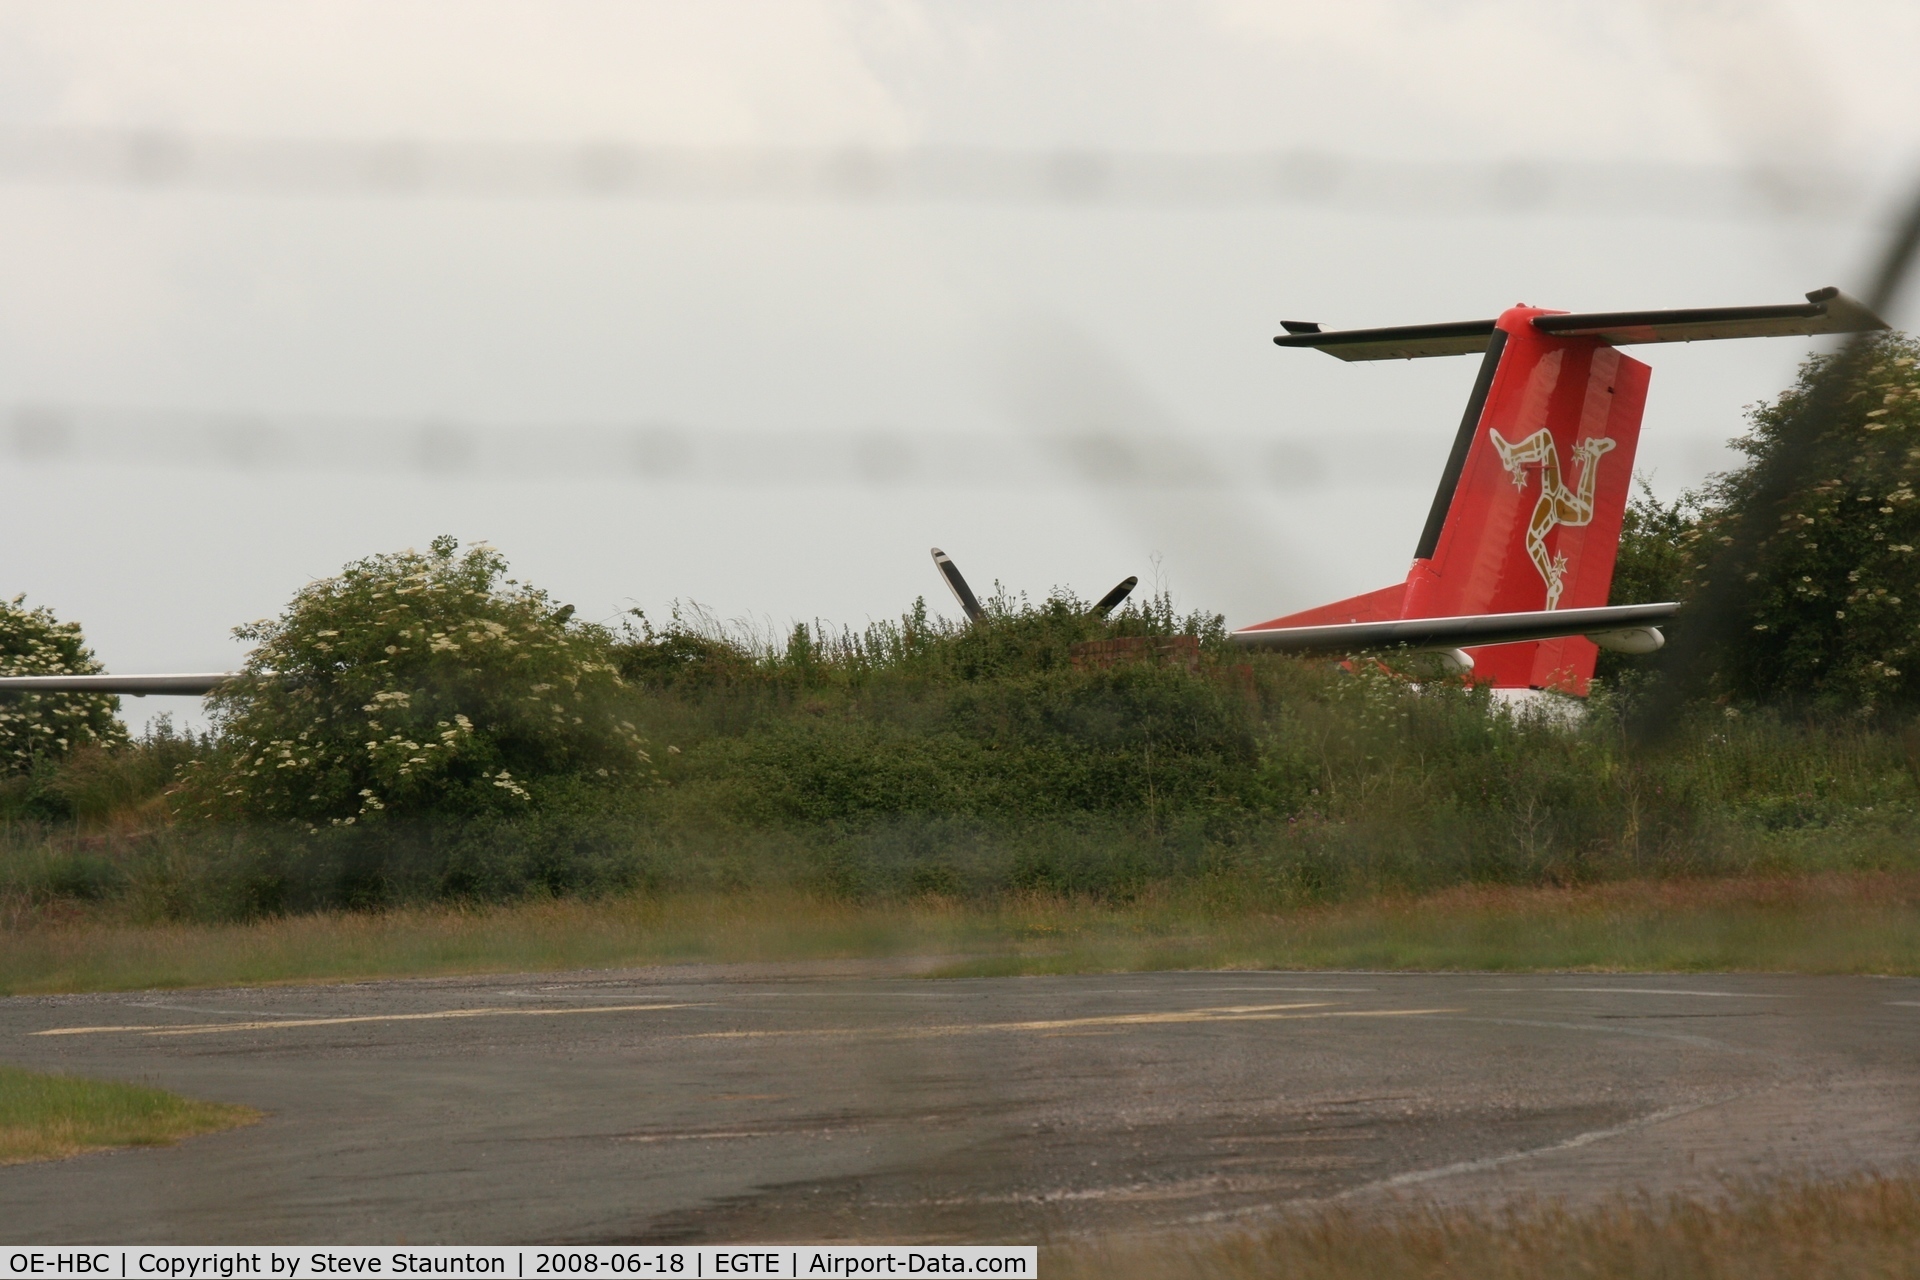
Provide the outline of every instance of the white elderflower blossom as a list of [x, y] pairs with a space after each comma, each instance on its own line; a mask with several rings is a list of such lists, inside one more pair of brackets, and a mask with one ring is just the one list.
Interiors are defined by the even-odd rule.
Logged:
[[[27, 770], [42, 758], [62, 756], [83, 746], [114, 746], [126, 740], [125, 728], [116, 716], [119, 700], [111, 695], [62, 693], [20, 697], [9, 701], [0, 713], [0, 758], [12, 763], [0, 767], [0, 774]], [[59, 621], [44, 607], [27, 608], [23, 595], [0, 601], [0, 674], [90, 674], [100, 670], [76, 623]]]
[[[534, 587], [504, 580], [499, 554], [438, 539], [431, 552], [372, 557], [301, 590], [283, 616], [241, 630], [256, 646], [248, 670], [284, 673], [286, 682], [239, 682], [214, 698], [226, 752], [187, 790], [215, 808], [252, 818], [284, 818], [301, 830], [427, 817], [447, 807], [470, 815], [476, 789], [516, 807], [539, 800], [547, 778], [557, 771], [611, 786], [645, 774], [646, 756], [632, 722], [615, 718], [621, 682], [608, 656], [606, 631], [579, 623]], [[278, 769], [314, 769], [327, 785], [287, 786]]]

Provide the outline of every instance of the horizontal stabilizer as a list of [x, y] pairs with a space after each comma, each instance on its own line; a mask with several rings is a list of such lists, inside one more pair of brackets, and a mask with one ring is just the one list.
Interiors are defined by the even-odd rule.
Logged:
[[102, 674], [88, 675], [0, 676], [0, 692], [125, 694], [139, 696], [151, 694], [196, 696], [207, 694], [233, 678], [237, 673], [218, 673], [170, 674], [124, 676]]
[[[1806, 303], [1766, 306], [1589, 313], [1538, 314], [1530, 321], [1538, 331], [1562, 337], [1591, 336], [1611, 345], [1860, 332], [1889, 329], [1887, 324], [1860, 302], [1830, 286], [1808, 294]], [[1484, 353], [1496, 325], [1494, 320], [1473, 321], [1326, 332], [1297, 321], [1286, 324], [1288, 332], [1273, 339], [1277, 346], [1317, 348], [1346, 361], [1416, 358]]]
[[1628, 312], [1540, 315], [1531, 321], [1538, 330], [1558, 336], [1594, 336], [1612, 345], [1858, 332], [1889, 329], [1888, 325], [1865, 306], [1831, 286], [1808, 294], [1805, 304]]
[[1316, 348], [1347, 361], [1402, 359], [1484, 353], [1497, 323], [1493, 319], [1484, 320], [1343, 331], [1307, 331], [1297, 323], [1287, 326], [1291, 332], [1273, 339], [1278, 346]]
[[1645, 628], [1674, 617], [1681, 607], [1675, 602], [1623, 606], [1424, 618], [1300, 627], [1259, 627], [1232, 632], [1231, 639], [1247, 647], [1303, 652], [1353, 652], [1377, 649], [1450, 649], [1592, 635]]

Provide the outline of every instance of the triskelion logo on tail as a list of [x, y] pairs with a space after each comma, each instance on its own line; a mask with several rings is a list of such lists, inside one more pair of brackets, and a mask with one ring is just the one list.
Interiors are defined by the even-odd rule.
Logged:
[[1593, 500], [1600, 456], [1616, 447], [1613, 438], [1589, 437], [1574, 445], [1572, 461], [1579, 473], [1573, 490], [1562, 483], [1559, 453], [1550, 431], [1541, 429], [1516, 444], [1490, 429], [1489, 436], [1516, 488], [1525, 490], [1528, 466], [1539, 465], [1541, 477], [1541, 494], [1531, 514], [1526, 536], [1527, 551], [1546, 584], [1545, 610], [1557, 609], [1568, 561], [1564, 555], [1550, 553], [1545, 538], [1555, 526], [1586, 526], [1594, 517]]

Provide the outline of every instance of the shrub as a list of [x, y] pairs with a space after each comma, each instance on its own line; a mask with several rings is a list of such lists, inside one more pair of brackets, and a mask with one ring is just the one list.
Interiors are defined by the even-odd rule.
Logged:
[[461, 555], [453, 538], [440, 538], [429, 552], [372, 556], [302, 590], [281, 617], [237, 629], [238, 636], [256, 643], [241, 675], [210, 698], [218, 750], [190, 771], [183, 795], [190, 813], [302, 824], [312, 828], [521, 814], [561, 794], [577, 795], [578, 784], [609, 786], [645, 777], [650, 763], [633, 725], [623, 717], [622, 683], [609, 659], [610, 635], [601, 627], [579, 623], [540, 590], [505, 578], [506, 562], [491, 547], [474, 546]]
[[32, 791], [37, 813], [95, 823], [116, 815], [165, 820], [167, 807], [161, 794], [170, 788], [190, 762], [202, 755], [210, 744], [190, 729], [177, 730], [169, 714], [156, 717], [141, 736], [112, 747], [94, 747], [75, 752], [56, 769], [41, 770], [34, 777]]
[[1702, 495], [1686, 492], [1671, 503], [1661, 503], [1644, 478], [1637, 477], [1638, 488], [1624, 514], [1609, 602], [1618, 605], [1674, 601], [1682, 598], [1688, 585], [1694, 545], [1697, 539]]
[[[1698, 537], [1702, 496], [1696, 492], [1684, 493], [1668, 504], [1660, 501], [1644, 478], [1638, 478], [1638, 489], [1629, 502], [1625, 512], [1608, 603], [1618, 605], [1685, 600]], [[1632, 687], [1642, 683], [1650, 670], [1645, 657], [1601, 650], [1595, 673], [1608, 684]], [[1670, 638], [1680, 623], [1676, 621], [1662, 626]]]
[[[1692, 597], [1708, 585], [1708, 570], [1744, 529], [1762, 531], [1747, 555], [1731, 624], [1712, 644], [1713, 691], [1724, 701], [1812, 705], [1843, 713], [1913, 708], [1920, 699], [1920, 506], [1913, 487], [1920, 476], [1920, 342], [1903, 334], [1886, 334], [1853, 353], [1816, 356], [1803, 363], [1794, 387], [1749, 412], [1750, 432], [1733, 442], [1749, 461], [1666, 505], [1643, 485], [1626, 513], [1610, 601], [1621, 604]], [[1598, 673], [1631, 687], [1645, 674], [1644, 666], [1603, 652]], [[1763, 492], [1764, 477], [1793, 458], [1794, 474], [1783, 498]], [[1670, 629], [1688, 625], [1684, 613]]]
[[[33, 694], [0, 694], [0, 777], [26, 775], [88, 747], [110, 747], [126, 741], [126, 729], [117, 716], [119, 701], [113, 695], [65, 693]], [[102, 670], [74, 622], [61, 623], [46, 606], [26, 608], [23, 595], [0, 603], [0, 675], [92, 674]]]
[[[1817, 356], [1804, 363], [1795, 387], [1751, 413], [1751, 432], [1735, 443], [1752, 461], [1707, 486], [1700, 528], [1702, 552], [1730, 539], [1740, 525], [1765, 531], [1750, 559], [1738, 636], [1715, 661], [1722, 692], [1747, 700], [1810, 700], [1847, 710], [1920, 704], [1920, 506], [1913, 487], [1920, 478], [1920, 342], [1901, 334], [1883, 335], [1845, 365], [1839, 356]], [[1759, 476], [1770, 459], [1793, 455], [1793, 434], [1810, 429], [1816, 433], [1794, 488], [1774, 510], [1759, 510]], [[1816, 391], [1832, 378], [1844, 378], [1833, 412], [1815, 415]]]

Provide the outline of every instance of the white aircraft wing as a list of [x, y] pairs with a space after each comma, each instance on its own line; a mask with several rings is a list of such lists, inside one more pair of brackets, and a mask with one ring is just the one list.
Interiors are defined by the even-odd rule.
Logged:
[[[1676, 602], [1498, 614], [1453, 616], [1297, 627], [1247, 628], [1230, 633], [1233, 641], [1243, 646], [1284, 651], [1354, 652], [1375, 649], [1451, 649], [1584, 635], [1605, 646], [1645, 652], [1660, 646], [1655, 624], [1672, 619], [1681, 608]], [[1627, 633], [1649, 633], [1644, 643], [1636, 643]]]
[[138, 696], [153, 694], [198, 696], [207, 694], [234, 677], [238, 672], [165, 674], [127, 676], [103, 674], [30, 675], [0, 676], [0, 692], [128, 694]]

